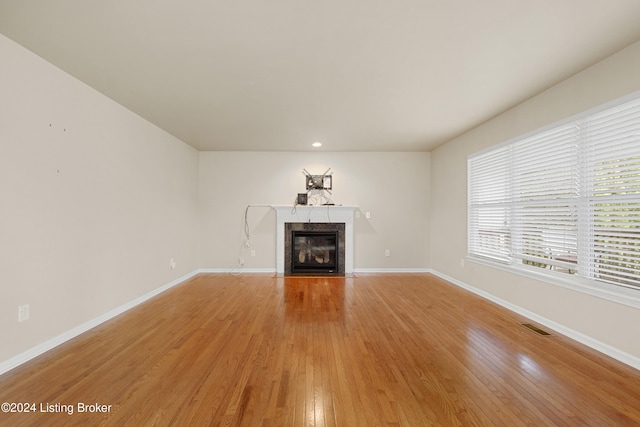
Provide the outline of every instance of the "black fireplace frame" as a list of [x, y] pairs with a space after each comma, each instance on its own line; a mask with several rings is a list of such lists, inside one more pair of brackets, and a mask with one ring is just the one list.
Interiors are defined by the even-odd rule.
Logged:
[[[291, 274], [325, 273], [333, 274], [338, 270], [339, 248], [339, 240], [338, 231], [327, 230], [323, 231], [291, 230], [292, 235], [291, 238], [292, 242], [290, 251], [291, 261]], [[333, 246], [329, 262], [323, 263], [314, 263], [311, 259], [309, 264], [300, 262], [298, 258], [298, 251], [296, 247], [296, 239], [301, 237], [313, 239], [324, 238], [328, 239]]]
[[[286, 222], [284, 225], [284, 276], [304, 275], [321, 276], [345, 276], [345, 236], [345, 222], [330, 223], [322, 222]], [[337, 267], [333, 271], [325, 270], [316, 271], [310, 270], [300, 270], [292, 269], [293, 243], [293, 231], [314, 232], [337, 232], [336, 248], [337, 260]]]

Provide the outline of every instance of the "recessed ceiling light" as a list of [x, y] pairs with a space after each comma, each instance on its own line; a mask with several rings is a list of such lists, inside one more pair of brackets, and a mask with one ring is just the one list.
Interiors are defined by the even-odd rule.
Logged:
[[314, 147], [321, 147], [322, 145], [322, 143], [320, 142], [315, 142], [311, 145]]

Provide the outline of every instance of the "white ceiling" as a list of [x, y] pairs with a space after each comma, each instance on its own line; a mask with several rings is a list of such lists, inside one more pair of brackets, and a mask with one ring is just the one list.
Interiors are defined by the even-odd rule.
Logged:
[[189, 144], [201, 150], [310, 150], [312, 141], [320, 140], [327, 151], [424, 151], [445, 142], [640, 39], [640, 0], [179, 0], [0, 0], [0, 32]]

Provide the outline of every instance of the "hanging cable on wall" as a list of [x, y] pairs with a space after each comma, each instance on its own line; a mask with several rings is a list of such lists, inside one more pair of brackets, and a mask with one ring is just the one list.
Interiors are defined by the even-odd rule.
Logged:
[[246, 237], [245, 243], [247, 247], [249, 246], [250, 238], [250, 230], [248, 217], [249, 211], [250, 208], [255, 207], [266, 207], [270, 208], [272, 206], [270, 205], [261, 204], [255, 205], [251, 204], [246, 206], [244, 214], [244, 229], [245, 239]]

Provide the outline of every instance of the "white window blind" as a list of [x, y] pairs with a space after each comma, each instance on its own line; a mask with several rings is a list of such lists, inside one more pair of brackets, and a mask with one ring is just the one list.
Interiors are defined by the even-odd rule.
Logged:
[[505, 147], [490, 152], [483, 156], [474, 157], [469, 160], [469, 176], [468, 180], [469, 192], [469, 252], [475, 256], [484, 257], [501, 262], [509, 262], [511, 251], [511, 232], [509, 226], [509, 181], [510, 147]]
[[577, 256], [577, 229], [579, 197], [577, 160], [578, 156], [578, 130], [575, 125], [569, 124], [514, 143], [512, 147], [512, 227], [514, 231], [512, 256], [525, 264], [550, 268], [575, 268]]
[[583, 125], [585, 137], [587, 188], [589, 198], [587, 206], [589, 219], [587, 255], [584, 275], [597, 280], [617, 284], [640, 287], [640, 99], [608, 110], [585, 119]]
[[534, 267], [628, 287], [640, 288], [640, 98], [572, 121], [468, 158], [469, 255], [515, 265]]

